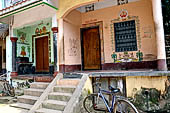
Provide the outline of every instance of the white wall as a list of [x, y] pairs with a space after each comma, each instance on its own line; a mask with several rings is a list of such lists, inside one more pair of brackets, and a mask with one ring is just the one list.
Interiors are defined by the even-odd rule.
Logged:
[[6, 39], [6, 67], [7, 71], [11, 71], [12, 73], [12, 43], [9, 36], [7, 36]]

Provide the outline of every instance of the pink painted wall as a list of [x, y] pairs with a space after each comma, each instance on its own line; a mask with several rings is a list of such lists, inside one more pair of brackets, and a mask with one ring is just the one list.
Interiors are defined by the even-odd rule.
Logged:
[[[104, 58], [103, 58], [105, 63], [112, 63], [113, 61], [114, 60], [110, 57], [114, 51], [113, 47], [116, 45], [112, 45], [111, 34], [111, 29], [110, 25], [112, 24], [110, 20], [117, 19], [118, 19], [120, 11], [125, 8], [128, 12], [128, 16], [137, 16], [139, 20], [139, 26], [138, 24], [139, 30], [139, 34], [140, 36], [136, 39], [141, 39], [140, 45], [141, 45], [140, 51], [142, 51], [144, 56], [144, 61], [150, 61], [155, 60], [157, 55], [156, 42], [155, 35], [153, 18], [152, 13], [152, 4], [150, 0], [142, 0], [140, 1], [131, 3], [124, 5], [110, 7], [93, 11], [85, 13], [81, 13], [76, 10], [73, 11], [66, 16], [64, 24], [64, 29], [65, 57], [65, 64], [73, 65], [76, 64], [81, 64], [81, 54], [80, 47], [81, 49], [80, 42], [80, 27], [86, 24], [87, 25], [91, 23], [93, 23], [101, 21], [103, 22], [103, 26], [104, 50]], [[70, 39], [73, 40], [74, 38], [77, 42], [75, 43], [77, 48], [76, 56], [75, 54], [70, 55], [71, 47], [72, 45]], [[137, 51], [133, 51], [135, 57]], [[120, 52], [121, 55], [124, 52]]]
[[65, 65], [76, 65], [81, 63], [81, 56], [80, 39], [80, 34], [81, 18], [81, 13], [78, 11], [75, 10], [73, 11], [67, 15], [64, 19], [64, 45], [65, 45], [64, 47]]

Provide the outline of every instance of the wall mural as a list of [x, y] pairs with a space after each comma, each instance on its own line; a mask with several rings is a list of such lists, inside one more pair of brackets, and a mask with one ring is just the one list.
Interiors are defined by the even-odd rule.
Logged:
[[[111, 27], [111, 37], [112, 49], [113, 53], [111, 55], [112, 58], [114, 63], [125, 62], [136, 62], [143, 61], [143, 52], [140, 51], [141, 47], [141, 40], [140, 33], [139, 28], [140, 30], [139, 17], [137, 16], [133, 16], [129, 15], [127, 10], [125, 9], [123, 9], [119, 12], [118, 17], [119, 18], [111, 20], [110, 29]], [[124, 22], [129, 21], [131, 21], [134, 20], [136, 25], [136, 35], [137, 45], [138, 51], [130, 51], [126, 52], [128, 51], [120, 52], [114, 52], [116, 51], [115, 48], [116, 50], [115, 45], [116, 41], [115, 40], [115, 34], [114, 23]]]
[[30, 57], [30, 45], [26, 37], [26, 33], [23, 32], [19, 30], [17, 30], [17, 34], [19, 39], [17, 42], [17, 56], [20, 57]]
[[143, 52], [140, 51], [140, 50], [137, 52], [126, 52], [128, 51], [121, 53], [117, 53], [113, 52], [113, 54], [111, 56], [113, 60], [114, 63], [129, 62], [138, 62], [143, 61]]

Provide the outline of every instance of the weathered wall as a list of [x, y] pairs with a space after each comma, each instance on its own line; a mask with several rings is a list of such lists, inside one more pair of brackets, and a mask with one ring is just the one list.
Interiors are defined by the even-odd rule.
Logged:
[[92, 2], [103, 1], [101, 0], [60, 0], [59, 3], [59, 10], [57, 12], [58, 18], [60, 18], [68, 14], [69, 12], [70, 11], [74, 9], [79, 7], [81, 5], [82, 7], [83, 4], [94, 3]]
[[[144, 54], [143, 55], [142, 61], [151, 61], [156, 60], [157, 55], [156, 42], [154, 27], [154, 24], [152, 14], [152, 4], [150, 0], [140, 0], [142, 1], [132, 2], [125, 5], [114, 6], [97, 10], [89, 12], [83, 13], [81, 13], [76, 10], [71, 11], [64, 19], [64, 30], [65, 60], [65, 64], [73, 65], [76, 64], [81, 64], [80, 37], [80, 28], [92, 25], [93, 26], [95, 25], [91, 23], [101, 22], [104, 24], [103, 25], [100, 31], [102, 31], [103, 40], [101, 40], [101, 54], [105, 53], [103, 54], [105, 55], [101, 55], [102, 64], [105, 63], [113, 63], [115, 62], [112, 57], [113, 57], [113, 53], [117, 55], [117, 62], [120, 62], [120, 58], [121, 59], [125, 56], [124, 52], [115, 52], [115, 48], [114, 35], [112, 32], [114, 30], [110, 27], [112, 26], [114, 22], [122, 22], [119, 17], [120, 11], [125, 8], [128, 12], [128, 16], [130, 16], [125, 21], [132, 20], [133, 16], [136, 22], [137, 42], [138, 51], [130, 51], [126, 57], [129, 59], [127, 62], [131, 61], [136, 62], [140, 61], [136, 54], [139, 54], [139, 50], [140, 50], [140, 54]], [[70, 55], [71, 45], [75, 45], [78, 50], [74, 49]], [[71, 44], [72, 42], [76, 44]], [[76, 55], [73, 53], [75, 51]]]
[[[26, 51], [24, 52], [26, 53], [24, 57], [29, 57], [29, 61], [35, 63], [33, 64], [35, 65], [36, 60], [35, 45], [36, 44], [32, 45], [32, 36], [35, 35], [35, 32], [37, 28], [42, 31], [44, 26], [45, 28], [46, 26], [46, 32], [50, 32], [51, 44], [51, 49], [48, 49], [52, 51], [48, 53], [52, 55], [50, 55], [51, 61], [51, 62], [55, 61], [53, 59], [53, 45], [52, 47], [53, 43], [52, 40], [53, 40], [51, 28], [52, 26], [52, 22], [50, 21], [53, 21], [49, 18], [50, 19], [46, 19], [39, 21], [35, 22], [29, 25], [20, 27], [21, 28], [15, 28], [14, 31], [14, 35], [18, 37], [17, 46], [17, 57], [23, 57], [22, 52], [22, 51]], [[32, 51], [34, 45], [34, 51], [33, 49], [34, 55], [34, 62], [33, 62], [32, 55]], [[35, 39], [34, 38], [34, 43], [35, 43]], [[24, 50], [21, 49], [24, 48]], [[41, 37], [40, 35], [39, 37]]]
[[[82, 24], [88, 24], [100, 21], [104, 22], [103, 23], [103, 29], [104, 45], [105, 63], [109, 63], [114, 62], [111, 56], [115, 50], [115, 43], [114, 41], [112, 45], [112, 34], [113, 36], [113, 42], [114, 40], [114, 33], [112, 33], [113, 29], [110, 27], [112, 23], [111, 21], [113, 20], [113, 22], [121, 22], [121, 20], [119, 18], [120, 11], [125, 8], [128, 12], [129, 17], [131, 17], [135, 16], [138, 22], [140, 23], [136, 23], [136, 27], [140, 28], [139, 29], [139, 33], [137, 30], [137, 40], [138, 50], [140, 50], [143, 54], [143, 60], [147, 61], [151, 60], [155, 60], [157, 55], [156, 48], [156, 43], [153, 18], [152, 15], [152, 5], [150, 1], [143, 0], [141, 1], [135, 2], [124, 5], [116, 6], [111, 7], [97, 10], [86, 13], [82, 13]], [[134, 59], [135, 57], [137, 62], [136, 54], [137, 52], [131, 52], [132, 51], [128, 52], [129, 55], [129, 57], [131, 53], [133, 53]], [[118, 52], [120, 53], [115, 53], [117, 54], [117, 58], [119, 59], [119, 54], [122, 56], [124, 55], [124, 52]], [[126, 19], [127, 21], [131, 19]]]
[[12, 73], [12, 43], [9, 36], [7, 36], [6, 39], [6, 49], [7, 47], [6, 54], [6, 67], [7, 71], [11, 71]]
[[156, 88], [156, 89], [161, 91], [162, 94], [164, 90], [165, 92], [165, 81], [167, 80], [167, 76], [129, 76], [127, 77], [126, 78], [126, 88], [127, 96], [130, 97], [134, 96], [134, 95], [136, 92], [137, 91], [141, 89], [141, 87], [148, 88]]
[[70, 64], [74, 65], [77, 64], [81, 64], [81, 55], [80, 38], [80, 34], [81, 18], [81, 13], [75, 10], [73, 11], [66, 16], [66, 18], [64, 18], [64, 42], [65, 48], [64, 46], [65, 51], [64, 56], [65, 54], [65, 65], [70, 65]]

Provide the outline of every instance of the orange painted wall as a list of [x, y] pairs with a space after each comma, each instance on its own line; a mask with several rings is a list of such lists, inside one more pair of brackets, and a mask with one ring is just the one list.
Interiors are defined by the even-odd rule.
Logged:
[[[116, 19], [117, 19], [119, 14], [122, 9], [126, 9], [128, 11], [128, 15], [131, 16], [138, 16], [139, 22], [139, 33], [141, 41], [141, 47], [140, 49], [143, 53], [144, 57], [144, 61], [150, 61], [155, 60], [157, 55], [156, 42], [154, 27], [154, 25], [152, 13], [152, 4], [150, 0], [142, 0], [140, 1], [126, 4], [126, 5], [115, 6], [97, 10], [85, 13], [81, 13], [75, 10], [68, 14], [66, 18], [65, 17], [64, 27], [65, 51], [65, 64], [73, 65], [74, 64], [81, 64], [81, 54], [80, 47], [81, 49], [80, 42], [80, 27], [84, 25], [82, 24], [87, 24], [96, 22], [101, 21], [103, 22], [103, 27], [104, 47], [104, 58], [103, 58], [105, 63], [110, 63], [114, 62], [110, 55], [114, 52], [111, 47], [116, 45], [112, 45], [111, 36], [111, 29], [110, 24], [111, 26], [111, 20]], [[73, 38], [77, 40], [78, 53], [77, 56], [69, 56], [68, 53], [70, 47], [69, 42], [69, 38], [73, 39]], [[146, 37], [144, 36], [148, 34], [149, 31], [150, 37]], [[136, 56], [136, 50], [133, 55]], [[123, 54], [123, 53], [124, 52], [120, 53]]]
[[[154, 25], [152, 15], [152, 5], [150, 1], [144, 0], [143, 1], [135, 2], [124, 5], [116, 6], [111, 7], [94, 11], [82, 14], [82, 24], [88, 24], [91, 20], [93, 23], [93, 20], [98, 21], [103, 21], [103, 30], [104, 44], [105, 62], [105, 63], [109, 63], [114, 61], [113, 60], [111, 57], [112, 52], [111, 33], [111, 27], [110, 29], [111, 20], [116, 19], [117, 19], [119, 14], [122, 9], [126, 9], [128, 11], [128, 15], [131, 16], [138, 16], [139, 18], [140, 27], [139, 32], [140, 30], [141, 46], [141, 50], [143, 53], [144, 54], [144, 60], [154, 60], [150, 58], [146, 58], [145, 59], [145, 54], [147, 56], [147, 54], [152, 54], [155, 59], [157, 54], [156, 49], [156, 41], [154, 31]], [[152, 34], [152, 38], [143, 38], [144, 36], [145, 29], [151, 30]]]

